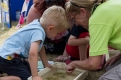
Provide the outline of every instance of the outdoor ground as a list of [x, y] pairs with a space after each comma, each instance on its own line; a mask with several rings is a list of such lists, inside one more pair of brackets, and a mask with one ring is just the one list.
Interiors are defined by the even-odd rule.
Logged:
[[[3, 25], [0, 25], [0, 47], [2, 44], [5, 40], [7, 38], [11, 35], [19, 29], [17, 29], [15, 28], [17, 24], [17, 22], [12, 22], [12, 28], [9, 28], [11, 29], [5, 28], [3, 31], [1, 26]], [[100, 71], [89, 71], [89, 73], [86, 79], [84, 80], [98, 80], [98, 79], [105, 71], [105, 69], [104, 69]], [[49, 60], [51, 60], [55, 61], [55, 58], [59, 55], [55, 53], [56, 54], [53, 54], [47, 53], [47, 56]], [[110, 52], [115, 53], [115, 51], [111, 52], [113, 51]], [[4, 75], [6, 75], [5, 73]], [[2, 76], [1, 74], [0, 76]]]

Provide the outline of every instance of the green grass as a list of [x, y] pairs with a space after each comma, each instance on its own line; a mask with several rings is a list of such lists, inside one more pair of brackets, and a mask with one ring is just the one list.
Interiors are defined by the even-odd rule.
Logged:
[[[0, 47], [4, 41], [10, 36], [18, 30], [17, 28], [16, 30], [16, 25], [19, 23], [14, 21], [12, 23], [12, 28], [9, 28], [5, 26], [3, 31], [2, 28], [2, 24], [0, 24]], [[23, 25], [22, 24], [22, 26], [23, 26]]]

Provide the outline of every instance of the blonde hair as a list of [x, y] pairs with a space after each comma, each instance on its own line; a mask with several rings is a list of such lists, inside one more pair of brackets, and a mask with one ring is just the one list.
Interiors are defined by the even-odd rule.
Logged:
[[56, 5], [52, 6], [45, 10], [41, 18], [40, 19], [41, 24], [48, 26], [52, 25], [56, 27], [55, 28], [59, 29], [60, 30], [64, 30], [68, 29], [70, 25], [69, 26], [69, 21], [66, 15], [66, 11], [64, 10], [65, 9], [59, 6], [54, 6]]
[[90, 11], [91, 11], [94, 5], [97, 4], [99, 5], [100, 4], [106, 1], [107, 0], [72, 0], [69, 2], [67, 2], [65, 6], [66, 8], [67, 13], [74, 12], [78, 12], [80, 8], [85, 8]]

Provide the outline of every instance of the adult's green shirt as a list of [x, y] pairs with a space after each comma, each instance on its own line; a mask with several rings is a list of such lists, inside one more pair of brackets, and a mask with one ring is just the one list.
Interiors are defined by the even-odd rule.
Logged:
[[112, 0], [108, 1], [98, 6], [92, 15], [89, 20], [89, 25], [90, 41], [90, 56], [94, 56], [101, 55], [108, 53], [108, 46], [112, 46], [112, 47], [121, 51], [121, 0]]

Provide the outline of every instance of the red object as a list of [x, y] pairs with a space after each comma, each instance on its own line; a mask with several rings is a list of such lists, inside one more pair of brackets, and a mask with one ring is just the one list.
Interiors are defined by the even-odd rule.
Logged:
[[117, 50], [111, 47], [108, 47], [109, 50]]
[[[79, 54], [78, 46], [69, 46], [67, 43], [66, 46], [66, 52], [72, 57], [78, 59], [80, 59]], [[79, 38], [86, 38], [84, 37], [89, 36], [89, 33], [88, 32], [83, 32], [85, 33], [80, 34]], [[87, 57], [89, 57], [89, 49], [87, 49]]]
[[20, 56], [18, 54], [14, 54], [14, 58], [18, 58]]
[[73, 60], [68, 59], [68, 60], [65, 61], [66, 65], [67, 65], [73, 61]]
[[20, 24], [23, 24], [24, 22], [24, 18], [22, 13], [20, 16]]

